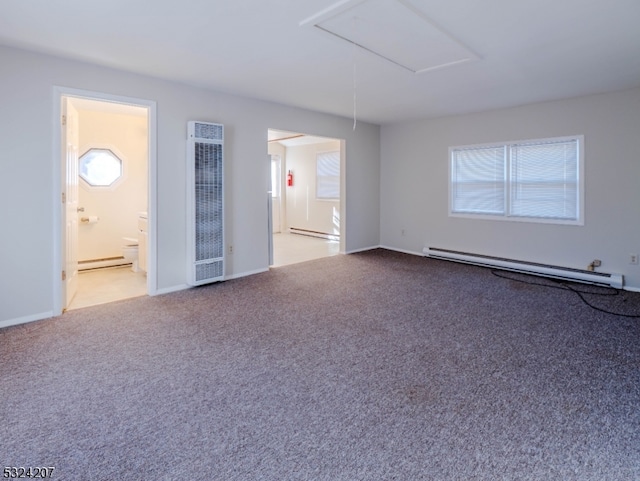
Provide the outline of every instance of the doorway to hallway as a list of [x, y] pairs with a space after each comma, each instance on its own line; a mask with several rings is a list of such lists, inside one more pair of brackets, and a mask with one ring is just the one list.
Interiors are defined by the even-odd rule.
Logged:
[[343, 252], [344, 240], [341, 230], [343, 203], [341, 196], [342, 173], [344, 168], [344, 140], [280, 130], [268, 129], [268, 150], [271, 176], [269, 186], [269, 217], [270, 265], [279, 266]]

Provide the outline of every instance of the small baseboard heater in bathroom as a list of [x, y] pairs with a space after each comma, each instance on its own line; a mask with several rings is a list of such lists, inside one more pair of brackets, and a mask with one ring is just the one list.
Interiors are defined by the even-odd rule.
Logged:
[[118, 267], [122, 266], [131, 265], [131, 261], [127, 261], [121, 256], [117, 257], [113, 257], [78, 261], [78, 270], [80, 271], [91, 270], [110, 267]]
[[429, 247], [424, 247], [423, 252], [427, 257], [464, 263], [504, 270], [564, 280], [607, 286], [619, 289], [623, 288], [623, 275], [617, 274], [603, 273], [571, 268], [528, 262], [503, 258]]

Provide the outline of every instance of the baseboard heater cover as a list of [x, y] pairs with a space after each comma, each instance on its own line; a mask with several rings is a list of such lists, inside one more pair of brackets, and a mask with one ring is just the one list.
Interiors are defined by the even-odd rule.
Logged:
[[78, 270], [80, 271], [98, 269], [108, 267], [116, 267], [129, 265], [133, 264], [131, 262], [124, 259], [121, 255], [120, 257], [114, 257], [106, 258], [94, 259], [79, 261], [78, 266]]
[[462, 252], [431, 247], [425, 247], [422, 252], [428, 257], [440, 259], [517, 272], [570, 281], [609, 286], [618, 289], [623, 288], [623, 276], [619, 274], [604, 273], [522, 261], [490, 256]]
[[316, 231], [299, 228], [294, 227], [290, 227], [289, 232], [293, 234], [297, 234], [326, 239], [331, 240], [339, 240], [339, 234], [331, 234], [323, 232]]

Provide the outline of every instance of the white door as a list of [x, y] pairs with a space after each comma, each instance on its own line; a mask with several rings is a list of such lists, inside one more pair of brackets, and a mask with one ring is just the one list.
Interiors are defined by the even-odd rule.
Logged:
[[77, 291], [78, 275], [78, 166], [79, 133], [78, 124], [78, 113], [67, 97], [62, 97], [62, 161], [62, 200], [63, 204], [62, 215], [64, 228], [63, 251], [64, 258], [62, 263], [64, 270], [62, 275], [64, 308], [68, 307]]

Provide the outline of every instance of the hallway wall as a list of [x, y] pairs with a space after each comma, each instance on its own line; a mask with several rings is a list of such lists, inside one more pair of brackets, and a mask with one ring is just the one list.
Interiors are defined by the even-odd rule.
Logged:
[[294, 177], [294, 185], [290, 187], [284, 187], [286, 194], [287, 228], [295, 228], [330, 234], [340, 234], [340, 200], [317, 199], [316, 192], [317, 179], [316, 170], [316, 157], [319, 153], [340, 151], [340, 141], [334, 140], [332, 141], [306, 145], [292, 146], [286, 147], [286, 170], [292, 170]]

